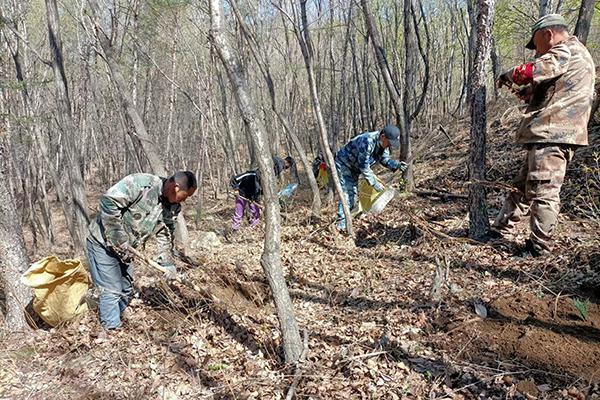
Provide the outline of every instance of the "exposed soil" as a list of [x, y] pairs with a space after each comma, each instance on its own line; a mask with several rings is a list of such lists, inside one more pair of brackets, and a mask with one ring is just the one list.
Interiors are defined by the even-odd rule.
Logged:
[[[527, 236], [527, 221], [518, 227], [514, 240], [479, 243], [466, 238], [468, 223], [464, 198], [406, 195], [394, 199], [384, 213], [356, 220], [357, 240], [336, 234], [330, 221], [335, 212], [333, 204], [324, 209], [324, 222], [311, 221], [307, 193], [301, 191], [293, 207], [286, 209], [282, 229], [282, 262], [299, 326], [308, 333], [309, 351], [297, 393], [299, 399], [389, 399], [412, 398], [494, 399], [531, 398], [599, 398], [600, 310], [596, 289], [600, 286], [599, 220], [587, 213], [589, 201], [576, 196], [598, 144], [597, 135], [589, 149], [579, 153], [569, 169], [564, 191], [566, 206], [561, 214], [553, 254], [536, 259], [523, 259], [514, 255]], [[199, 268], [177, 263], [192, 283], [166, 282], [147, 266], [136, 265], [137, 296], [126, 314], [123, 330], [103, 336], [95, 310], [66, 326], [15, 335], [0, 334], [0, 399], [282, 399], [293, 381], [293, 368], [283, 365], [278, 323], [260, 262], [264, 231], [246, 228], [228, 241], [222, 236], [233, 212], [232, 200], [223, 196], [205, 202], [202, 215], [197, 215], [192, 204], [186, 208], [192, 242], [208, 231], [217, 232], [222, 244], [210, 249], [193, 248], [190, 255], [201, 264]], [[447, 127], [456, 144], [436, 138], [417, 166], [417, 184], [420, 189], [465, 195], [467, 136], [464, 127]], [[509, 182], [521, 159], [501, 125], [493, 129], [490, 139], [490, 175]], [[61, 239], [51, 248], [41, 248], [30, 257], [34, 260], [51, 253], [69, 257], [68, 240], [57, 209], [54, 219]], [[505, 193], [502, 188], [492, 187], [489, 194], [490, 216], [495, 214]], [[585, 322], [573, 305], [574, 298], [590, 300]], [[486, 307], [488, 316], [482, 320], [474, 311], [474, 303]], [[90, 205], [96, 204], [98, 193], [89, 195]]]
[[464, 349], [464, 337], [453, 343], [463, 349], [461, 357], [474, 361], [505, 359], [517, 359], [527, 363], [530, 367], [561, 374], [580, 377], [592, 383], [600, 382], [600, 306], [594, 302], [589, 303], [587, 320], [583, 320], [573, 303], [573, 297], [562, 296], [557, 299], [551, 295], [540, 297], [528, 292], [521, 292], [514, 295], [500, 298], [490, 304], [488, 318], [473, 323], [474, 330], [467, 335], [473, 340]]

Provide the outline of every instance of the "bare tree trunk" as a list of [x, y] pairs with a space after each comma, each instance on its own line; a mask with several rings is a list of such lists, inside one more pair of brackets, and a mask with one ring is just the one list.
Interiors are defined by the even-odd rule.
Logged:
[[396, 115], [397, 123], [403, 128], [402, 124], [400, 124], [403, 115], [402, 102], [396, 84], [391, 75], [383, 46], [380, 39], [379, 34], [372, 15], [368, 7], [369, 1], [367, 0], [361, 0], [361, 3], [368, 33], [371, 39], [373, 46], [378, 68], [382, 76]]
[[232, 167], [233, 165], [234, 174], [238, 174], [242, 172], [242, 170], [238, 161], [236, 153], [236, 142], [234, 132], [231, 126], [230, 118], [229, 113], [229, 106], [227, 103], [227, 96], [228, 94], [226, 86], [223, 81], [221, 72], [217, 68], [217, 75], [220, 91], [221, 89], [221, 95], [222, 115], [227, 133], [226, 138], [226, 148], [225, 150], [231, 159]]
[[539, 17], [541, 17], [548, 14], [552, 12], [552, 0], [539, 0]]
[[[160, 157], [158, 148], [156, 144], [152, 139], [147, 131], [144, 123], [136, 108], [131, 95], [127, 90], [128, 86], [120, 70], [115, 58], [113, 43], [110, 38], [103, 30], [99, 23], [99, 12], [96, 0], [87, 0], [91, 8], [96, 38], [104, 54], [101, 55], [109, 67], [109, 72], [113, 82], [113, 88], [117, 91], [123, 106], [134, 128], [135, 133], [128, 131], [132, 140], [142, 148], [144, 153], [148, 160], [153, 173], [164, 177], [168, 175], [165, 162]], [[189, 235], [183, 212], [181, 212], [177, 219], [177, 227], [175, 233], [175, 239], [185, 251], [189, 239]]]
[[258, 53], [258, 46], [254, 38], [249, 32], [238, 8], [236, 0], [231, 0], [230, 3], [243, 33], [246, 37], [249, 46], [255, 60], [259, 67], [267, 85], [270, 97], [272, 111], [274, 112], [294, 146], [299, 155], [305, 170], [310, 187], [313, 195], [312, 206], [312, 215], [319, 219], [321, 215], [321, 202], [319, 189], [315, 178], [312, 172], [312, 166], [302, 145], [300, 140], [296, 134], [290, 127], [289, 122], [277, 108], [274, 82], [270, 72], [270, 67], [267, 60], [263, 60]]
[[261, 172], [262, 186], [264, 190], [266, 222], [264, 248], [261, 261], [273, 295], [282, 334], [285, 359], [287, 363], [294, 363], [298, 361], [303, 348], [298, 326], [295, 319], [293, 307], [285, 281], [281, 266], [280, 249], [280, 211], [277, 197], [276, 180], [273, 170], [273, 162], [269, 151], [268, 136], [259, 122], [249, 94], [246, 81], [242, 77], [240, 67], [232, 55], [228, 44], [225, 40], [223, 29], [223, 12], [220, 0], [210, 0], [211, 28], [209, 38], [218, 54], [230, 80], [238, 107], [243, 119], [249, 130]]
[[470, 147], [469, 176], [470, 180], [469, 193], [469, 236], [474, 239], [480, 239], [484, 238], [489, 229], [489, 223], [485, 188], [480, 182], [485, 180], [486, 128], [487, 121], [486, 104], [486, 69], [490, 55], [492, 36], [492, 30], [494, 14], [494, 0], [477, 0], [477, 28], [476, 32], [477, 38], [474, 57], [473, 72], [470, 80], [472, 85]]
[[313, 53], [306, 13], [306, 0], [300, 0], [301, 14], [301, 23], [299, 22], [300, 27], [293, 26], [301, 48], [306, 69], [313, 108], [313, 112], [318, 126], [323, 149], [327, 163], [330, 167], [332, 178], [334, 182], [334, 186], [342, 204], [343, 209], [346, 220], [346, 228], [349, 235], [354, 236], [352, 221], [352, 215], [348, 205], [340, 182], [338, 173], [328, 137], [324, 119], [322, 114], [320, 102], [316, 84], [313, 66]]
[[[491, 49], [491, 55], [492, 67], [493, 79], [494, 83], [500, 75], [502, 69], [499, 56], [498, 57], [497, 49], [494, 38], [492, 36]], [[494, 85], [494, 96], [496, 100], [498, 97], [498, 89], [496, 85]]]
[[49, 42], [51, 50], [52, 62], [52, 67], [54, 74], [55, 88], [58, 105], [58, 113], [57, 111], [59, 129], [63, 131], [63, 136], [66, 148], [65, 153], [68, 164], [67, 168], [70, 188], [69, 199], [71, 214], [67, 221], [69, 231], [73, 239], [76, 252], [83, 253], [89, 219], [85, 194], [85, 187], [78, 152], [75, 141], [76, 130], [71, 111], [71, 105], [63, 56], [59, 24], [59, 15], [56, 0], [46, 0], [47, 21]]
[[582, 0], [579, 12], [577, 23], [575, 28], [574, 33], [583, 44], [586, 44], [588, 36], [590, 30], [595, 7], [596, 0]]
[[6, 307], [5, 326], [10, 331], [22, 331], [28, 327], [25, 312], [25, 308], [31, 299], [31, 291], [20, 282], [20, 277], [27, 268], [29, 263], [26, 251], [21, 227], [15, 206], [15, 200], [8, 185], [10, 181], [6, 163], [6, 153], [4, 137], [5, 136], [4, 127], [0, 124], [0, 255], [0, 263], [2, 284], [1, 288], [6, 298]]
[[396, 83], [392, 77], [380, 36], [371, 13], [368, 7], [368, 0], [361, 0], [361, 3], [368, 32], [372, 42], [378, 67], [382, 76], [396, 115], [396, 122], [401, 131], [401, 158], [408, 163], [409, 167], [405, 173], [406, 185], [406, 190], [412, 190], [414, 187], [412, 160], [412, 153], [410, 135], [412, 120], [411, 114], [409, 108], [410, 97], [409, 90], [413, 90], [416, 83], [416, 62], [415, 58], [416, 46], [414, 46], [414, 39], [413, 30], [409, 27], [413, 24], [410, 18], [411, 6], [411, 0], [405, 0], [405, 23], [405, 39], [406, 52], [405, 75], [405, 89], [403, 102], [400, 96]]

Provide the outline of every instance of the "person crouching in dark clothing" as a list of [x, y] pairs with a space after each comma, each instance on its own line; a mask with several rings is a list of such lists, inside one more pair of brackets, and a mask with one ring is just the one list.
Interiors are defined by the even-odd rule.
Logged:
[[254, 228], [257, 226], [260, 220], [260, 208], [257, 203], [260, 199], [262, 192], [259, 170], [249, 170], [241, 174], [232, 177], [231, 182], [231, 187], [239, 191], [236, 198], [235, 209], [231, 227], [233, 232], [240, 229], [242, 220], [245, 214], [246, 207], [250, 212], [250, 226]]

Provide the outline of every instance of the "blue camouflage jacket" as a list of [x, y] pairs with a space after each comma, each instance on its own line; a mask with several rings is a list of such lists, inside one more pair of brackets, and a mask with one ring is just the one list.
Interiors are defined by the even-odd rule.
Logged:
[[383, 149], [380, 143], [380, 131], [362, 133], [351, 140], [336, 153], [336, 162], [343, 168], [347, 168], [352, 174], [357, 176], [362, 173], [364, 177], [371, 186], [375, 186], [377, 182], [376, 177], [371, 168], [371, 166], [378, 162], [389, 169], [394, 170], [398, 169], [401, 165], [398, 161], [390, 159], [390, 153], [389, 149]]

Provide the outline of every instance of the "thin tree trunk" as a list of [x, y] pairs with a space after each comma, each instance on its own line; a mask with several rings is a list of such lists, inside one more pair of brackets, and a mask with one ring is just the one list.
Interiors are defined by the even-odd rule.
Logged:
[[321, 214], [321, 202], [319, 189], [315, 178], [312, 172], [312, 166], [298, 136], [290, 127], [289, 122], [277, 108], [274, 82], [271, 76], [269, 62], [258, 55], [258, 45], [248, 30], [238, 8], [236, 0], [231, 0], [230, 3], [242, 31], [246, 38], [251, 51], [254, 58], [259, 67], [267, 85], [271, 102], [271, 107], [297, 151], [304, 167], [313, 196], [312, 205], [312, 215], [316, 218], [320, 218]]
[[282, 334], [285, 359], [287, 363], [294, 363], [298, 361], [302, 351], [302, 342], [294, 314], [293, 307], [285, 281], [281, 265], [280, 248], [280, 210], [277, 198], [276, 180], [273, 170], [273, 162], [269, 151], [268, 138], [267, 134], [257, 119], [256, 111], [249, 96], [248, 88], [238, 64], [232, 55], [228, 44], [225, 40], [223, 29], [223, 12], [220, 0], [210, 0], [211, 31], [209, 37], [229, 77], [238, 107], [243, 119], [249, 130], [261, 172], [262, 186], [264, 190], [266, 222], [264, 248], [261, 260], [263, 268], [272, 291]]
[[73, 240], [76, 252], [81, 255], [84, 250], [84, 245], [87, 234], [87, 228], [89, 224], [89, 217], [87, 213], [87, 206], [84, 182], [75, 141], [76, 130], [71, 111], [71, 106], [63, 55], [59, 24], [58, 8], [55, 0], [46, 0], [47, 21], [48, 33], [52, 59], [52, 67], [54, 74], [56, 96], [58, 104], [58, 110], [57, 114], [59, 127], [62, 131], [66, 149], [65, 153], [67, 160], [67, 172], [70, 188], [69, 199], [71, 214], [67, 221], [69, 231]]
[[574, 33], [583, 44], [586, 44], [590, 29], [595, 8], [595, 4], [596, 0], [582, 0], [579, 12], [577, 23], [575, 28]]
[[470, 147], [469, 177], [470, 181], [469, 192], [469, 236], [474, 239], [480, 239], [484, 238], [489, 229], [489, 223], [485, 188], [480, 182], [485, 181], [486, 127], [487, 120], [486, 105], [486, 69], [490, 55], [492, 39], [492, 30], [494, 14], [494, 0], [477, 0], [477, 39], [475, 51], [473, 74], [470, 80], [472, 85]]
[[313, 112], [317, 123], [327, 163], [330, 167], [332, 177], [336, 191], [342, 204], [343, 210], [346, 220], [346, 228], [349, 235], [354, 236], [352, 221], [352, 215], [347, 202], [340, 182], [338, 173], [328, 137], [324, 119], [322, 114], [320, 102], [316, 84], [313, 66], [313, 53], [306, 13], [306, 0], [300, 0], [301, 14], [301, 28], [294, 27], [300, 45], [303, 56], [306, 69], [313, 108]]
[[539, 0], [539, 17], [541, 17], [548, 14], [552, 12], [552, 0]]
[[[104, 54], [102, 56], [108, 66], [110, 75], [113, 81], [113, 88], [117, 91], [123, 106], [135, 130], [135, 134], [129, 131], [132, 140], [142, 148], [144, 153], [148, 160], [153, 173], [165, 177], [168, 175], [164, 161], [160, 159], [158, 147], [152, 139], [147, 131], [144, 123], [136, 108], [131, 95], [127, 90], [126, 82], [115, 59], [113, 44], [99, 24], [99, 10], [96, 0], [88, 0], [92, 13], [96, 38]], [[181, 212], [177, 219], [177, 227], [175, 233], [175, 239], [185, 251], [189, 240], [189, 235], [183, 212]]]
[[[26, 270], [29, 264], [21, 227], [15, 206], [15, 200], [8, 185], [10, 180], [6, 162], [6, 150], [3, 138], [0, 142], [0, 255], [0, 260], [2, 287], [6, 300], [6, 307], [5, 326], [11, 331], [22, 331], [28, 327], [25, 313], [25, 309], [32, 297], [29, 289], [20, 282], [20, 277]], [[0, 134], [5, 128], [0, 124]]]

